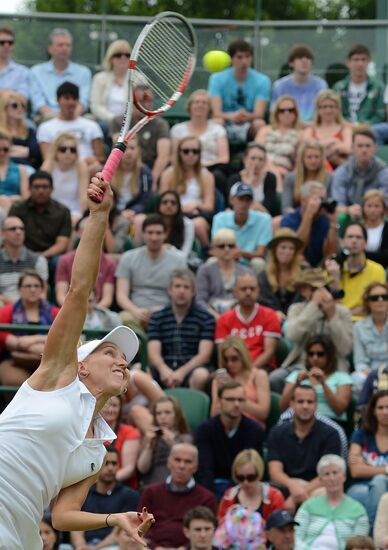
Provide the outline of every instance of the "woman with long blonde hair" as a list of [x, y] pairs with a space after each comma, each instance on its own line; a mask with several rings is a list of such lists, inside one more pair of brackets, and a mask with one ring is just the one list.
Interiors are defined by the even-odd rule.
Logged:
[[171, 168], [170, 166], [162, 173], [160, 181], [160, 192], [171, 190], [177, 191], [180, 196], [182, 211], [185, 215], [193, 219], [196, 235], [203, 246], [207, 247], [209, 244], [209, 228], [215, 204], [215, 183], [214, 176], [206, 169], [202, 166], [200, 161], [201, 149], [201, 143], [198, 137], [188, 136], [178, 141], [177, 155]]
[[300, 194], [302, 185], [309, 181], [317, 181], [323, 183], [328, 189], [331, 182], [331, 174], [327, 168], [324, 147], [317, 141], [305, 141], [299, 148], [296, 162], [295, 171], [287, 175], [284, 181], [284, 185], [282, 197], [282, 213], [291, 212], [300, 204]]
[[287, 311], [291, 304], [298, 300], [299, 294], [295, 287], [295, 282], [298, 278], [300, 274], [300, 260], [299, 253], [303, 247], [303, 241], [298, 237], [294, 231], [288, 228], [281, 228], [276, 232], [274, 237], [267, 245], [268, 253], [268, 257], [266, 269], [259, 274], [258, 278], [260, 289], [259, 303], [275, 310], [281, 322], [286, 319]]
[[12, 140], [12, 144], [10, 152], [10, 157], [12, 161], [18, 164], [22, 164], [36, 169], [40, 166], [41, 158], [39, 146], [36, 137], [36, 133], [34, 129], [25, 125], [25, 114], [27, 107], [27, 102], [24, 96], [16, 92], [9, 90], [3, 90], [0, 96], [0, 126], [8, 131]]
[[340, 96], [330, 89], [320, 90], [316, 98], [316, 108], [314, 118], [312, 125], [306, 128], [303, 135], [304, 140], [316, 140], [321, 143], [324, 148], [326, 157], [330, 164], [334, 168], [345, 162], [350, 154], [352, 147], [352, 129], [351, 124], [347, 123], [343, 118], [341, 110], [341, 101]]
[[367, 244], [365, 253], [367, 258], [381, 264], [384, 268], [388, 268], [388, 223], [385, 217], [386, 212], [385, 195], [380, 189], [371, 189], [364, 194], [362, 201], [363, 224], [367, 232]]
[[214, 416], [220, 413], [220, 406], [218, 394], [219, 387], [228, 380], [232, 380], [238, 382], [244, 387], [246, 395], [246, 400], [243, 405], [242, 409], [244, 414], [263, 424], [264, 424], [268, 416], [270, 407], [270, 388], [268, 375], [264, 369], [258, 369], [254, 368], [247, 348], [244, 340], [237, 336], [228, 336], [222, 343], [219, 348], [219, 369], [213, 379], [211, 390], [212, 402], [210, 414]]
[[78, 146], [78, 142], [73, 134], [67, 132], [58, 135], [50, 145], [47, 158], [43, 164], [41, 169], [51, 173], [53, 180], [53, 191], [52, 198], [65, 205], [70, 210], [74, 224], [79, 220], [86, 207], [86, 193], [89, 177], [89, 172], [86, 163], [79, 158]]
[[25, 167], [17, 164], [10, 159], [11, 143], [11, 136], [6, 130], [0, 127], [0, 206], [1, 216], [6, 216], [13, 203], [23, 198], [27, 198], [29, 194], [27, 173]]

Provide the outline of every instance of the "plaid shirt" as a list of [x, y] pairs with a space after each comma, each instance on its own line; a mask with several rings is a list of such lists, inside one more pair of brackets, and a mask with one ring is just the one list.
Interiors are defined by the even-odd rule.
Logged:
[[[385, 105], [383, 98], [384, 92], [384, 88], [383, 84], [376, 80], [368, 77], [366, 95], [360, 105], [357, 115], [357, 122], [359, 123], [374, 124], [386, 121]], [[342, 111], [343, 115], [346, 120], [351, 120], [348, 95], [348, 91], [350, 83], [350, 76], [335, 83], [333, 87], [336, 92], [340, 95], [342, 104]]]

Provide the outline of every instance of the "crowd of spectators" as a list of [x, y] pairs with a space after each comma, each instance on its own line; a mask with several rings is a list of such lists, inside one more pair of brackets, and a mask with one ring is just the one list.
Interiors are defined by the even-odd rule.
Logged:
[[[115, 197], [96, 286], [90, 297], [85, 329], [108, 330], [123, 323], [136, 329], [146, 346], [147, 364], [133, 364], [127, 394], [110, 399], [101, 413], [118, 438], [107, 449], [106, 461], [83, 506], [85, 511], [110, 513], [145, 507], [157, 518], [147, 538], [149, 550], [271, 549], [276, 550], [388, 548], [388, 290], [386, 271], [388, 264], [388, 168], [377, 147], [388, 143], [388, 89], [367, 74], [372, 55], [364, 44], [356, 44], [347, 53], [348, 76], [329, 89], [326, 81], [311, 72], [315, 54], [307, 45], [295, 44], [288, 53], [289, 74], [272, 83], [267, 76], [252, 68], [253, 47], [239, 38], [230, 44], [231, 67], [210, 76], [208, 89], [195, 90], [187, 100], [187, 118], [169, 127], [167, 120], [156, 117], [131, 140], [112, 182]], [[47, 328], [57, 314], [68, 291], [73, 260], [86, 216], [85, 190], [89, 177], [101, 168], [121, 126], [127, 95], [127, 68], [132, 46], [124, 40], [114, 40], [107, 49], [102, 70], [93, 76], [88, 68], [72, 61], [72, 36], [66, 29], [54, 28], [48, 40], [49, 61], [27, 68], [13, 61], [15, 34], [10, 28], [0, 28], [0, 323], [43, 327], [31, 333], [0, 331], [2, 406], [12, 399], [9, 386], [19, 387], [38, 366]], [[109, 528], [86, 532], [58, 533], [52, 526], [48, 510], [40, 526], [45, 550], [57, 548], [125, 550], [135, 547], [125, 533]], [[193, 428], [188, 405], [200, 391], [207, 402], [207, 412]], [[137, 82], [135, 93], [151, 108], [154, 95], [144, 81]], [[132, 123], [142, 116], [135, 108]]]

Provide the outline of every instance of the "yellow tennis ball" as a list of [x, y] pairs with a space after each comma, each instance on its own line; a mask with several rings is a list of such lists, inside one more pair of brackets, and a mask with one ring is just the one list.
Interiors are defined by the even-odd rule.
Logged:
[[206, 53], [203, 57], [203, 65], [207, 71], [212, 72], [218, 72], [223, 70], [230, 66], [231, 62], [231, 56], [226, 52], [218, 50], [214, 50]]

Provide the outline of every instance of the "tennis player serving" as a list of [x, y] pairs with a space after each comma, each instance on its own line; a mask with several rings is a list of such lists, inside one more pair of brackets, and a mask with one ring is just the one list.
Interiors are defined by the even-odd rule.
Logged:
[[102, 339], [86, 343], [76, 350], [86, 315], [88, 299], [94, 286], [99, 268], [102, 245], [112, 201], [112, 190], [98, 173], [91, 181], [87, 190], [90, 214], [75, 256], [70, 287], [64, 303], [49, 332], [40, 366], [22, 386], [0, 417], [0, 550], [42, 550], [42, 541], [39, 535], [39, 524], [45, 509], [52, 503], [52, 518], [54, 526], [61, 531], [82, 531], [110, 526], [125, 530], [136, 542], [145, 545], [144, 536], [155, 520], [145, 509], [141, 513], [131, 512], [105, 515], [82, 512], [81, 507], [104, 461], [105, 449], [103, 442], [115, 439], [115, 434], [98, 413], [111, 396], [122, 394], [128, 383], [127, 366], [138, 351], [138, 340], [132, 330], [119, 326]]

